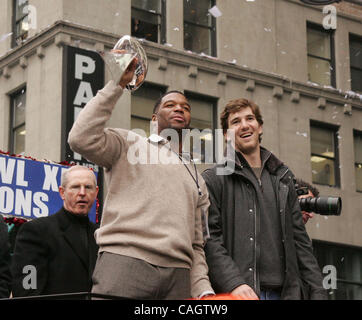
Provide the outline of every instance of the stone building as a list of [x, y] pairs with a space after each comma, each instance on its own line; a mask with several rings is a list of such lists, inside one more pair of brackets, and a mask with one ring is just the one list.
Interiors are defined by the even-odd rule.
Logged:
[[[97, 58], [99, 51], [110, 50], [121, 36], [130, 34], [141, 39], [149, 60], [149, 68], [145, 84], [134, 93], [126, 92], [118, 102], [109, 124], [116, 127], [148, 129], [154, 101], [162, 91], [174, 89], [184, 91], [193, 106], [192, 127], [204, 130], [203, 140], [205, 144], [213, 137], [214, 129], [221, 127], [218, 118], [222, 107], [231, 99], [241, 97], [252, 99], [260, 106], [264, 120], [263, 145], [273, 152], [289, 166], [297, 176], [317, 186], [322, 195], [342, 198], [343, 208], [340, 216], [316, 215], [306, 226], [322, 268], [334, 265], [337, 273], [337, 290], [333, 286], [333, 279], [328, 283], [331, 299], [362, 299], [362, 69], [362, 3], [357, 0], [344, 1], [326, 6], [308, 5], [298, 0], [241, 1], [237, 0], [103, 0], [2, 0], [0, 6], [0, 150], [55, 161], [70, 160], [83, 161], [69, 150], [66, 141], [67, 133], [77, 113], [92, 96], [110, 80], [110, 72]], [[332, 275], [334, 269], [326, 268], [326, 276]], [[94, 69], [88, 61], [95, 61]]]

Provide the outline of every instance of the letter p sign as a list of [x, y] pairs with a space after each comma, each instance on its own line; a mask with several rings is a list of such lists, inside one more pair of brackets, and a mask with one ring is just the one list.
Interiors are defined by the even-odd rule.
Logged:
[[83, 80], [83, 74], [92, 74], [95, 70], [96, 65], [94, 60], [90, 57], [78, 54], [76, 54], [75, 57], [75, 78], [79, 80]]

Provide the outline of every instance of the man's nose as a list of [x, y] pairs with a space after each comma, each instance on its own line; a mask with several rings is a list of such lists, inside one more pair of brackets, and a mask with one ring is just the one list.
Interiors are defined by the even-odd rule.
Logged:
[[248, 121], [247, 121], [244, 119], [243, 118], [240, 122], [240, 125], [241, 129], [245, 130], [249, 128], [249, 124]]
[[181, 104], [175, 104], [174, 109], [175, 112], [179, 112], [184, 113], [184, 110]]
[[79, 190], [79, 194], [81, 195], [85, 195], [86, 193], [86, 191], [85, 186], [81, 186]]

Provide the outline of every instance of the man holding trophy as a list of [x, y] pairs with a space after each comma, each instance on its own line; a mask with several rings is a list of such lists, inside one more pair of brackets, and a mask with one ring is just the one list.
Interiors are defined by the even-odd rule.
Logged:
[[[80, 113], [69, 134], [68, 142], [73, 151], [80, 153], [87, 159], [105, 168], [105, 175], [108, 189], [100, 227], [94, 234], [100, 249], [93, 277], [92, 293], [111, 295], [129, 299], [185, 299], [213, 293], [208, 276], [208, 270], [203, 249], [205, 238], [205, 219], [209, 205], [208, 194], [205, 183], [193, 164], [183, 158], [179, 144], [173, 145], [164, 137], [163, 130], [173, 129], [181, 138], [181, 130], [189, 127], [191, 116], [191, 109], [186, 98], [181, 92], [173, 91], [165, 94], [157, 103], [152, 118], [157, 127], [156, 133], [147, 138], [125, 129], [105, 128], [117, 101], [121, 96], [124, 89], [135, 90], [142, 84], [146, 75], [147, 67], [147, 57], [138, 42], [129, 36], [124, 36], [116, 45], [113, 52], [102, 55], [111, 71], [113, 79], [91, 99]], [[136, 143], [139, 150], [152, 155], [168, 150], [169, 162], [146, 163], [130, 161], [129, 153]]]

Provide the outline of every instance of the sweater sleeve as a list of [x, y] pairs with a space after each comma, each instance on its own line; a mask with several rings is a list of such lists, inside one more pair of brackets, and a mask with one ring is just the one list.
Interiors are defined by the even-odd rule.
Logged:
[[200, 186], [202, 194], [201, 198], [199, 200], [197, 209], [195, 215], [195, 236], [193, 244], [194, 255], [193, 262], [191, 270], [191, 293], [192, 297], [197, 297], [201, 296], [204, 292], [212, 293], [214, 292], [211, 286], [208, 275], [208, 267], [206, 261], [204, 250], [204, 235], [203, 220], [202, 216], [208, 214], [209, 201], [208, 196], [206, 185], [201, 176]]
[[122, 88], [118, 86], [111, 80], [102, 90], [98, 91], [97, 95], [90, 100], [79, 114], [69, 133], [68, 142], [72, 150], [80, 154], [88, 160], [96, 164], [110, 169], [115, 160], [120, 156], [124, 142], [119, 135], [117, 135], [113, 129], [105, 129], [105, 124], [110, 118], [115, 105], [117, 101], [121, 96], [123, 92]]

